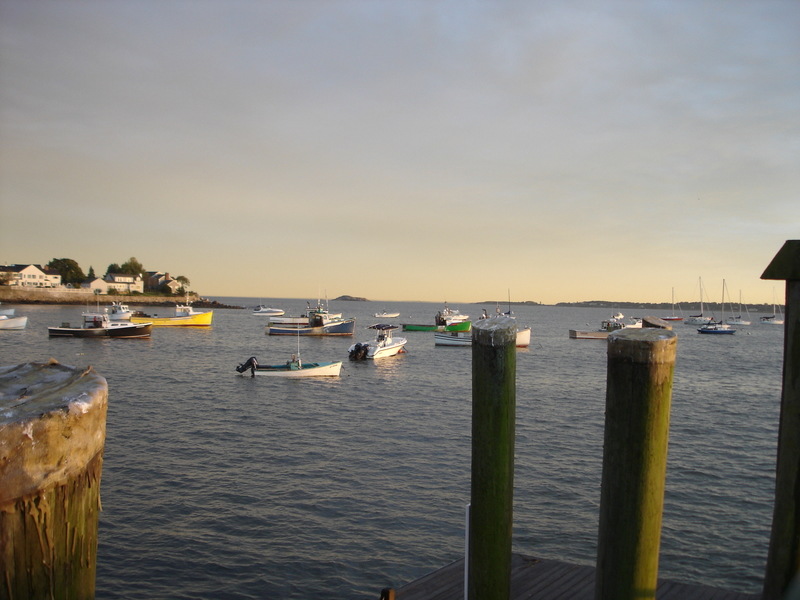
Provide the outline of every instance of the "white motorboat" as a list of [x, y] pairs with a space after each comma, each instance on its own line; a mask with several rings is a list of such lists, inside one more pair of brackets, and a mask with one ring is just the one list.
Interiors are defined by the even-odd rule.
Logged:
[[448, 326], [457, 323], [461, 323], [469, 320], [469, 315], [461, 314], [458, 309], [451, 309], [445, 301], [444, 308], [435, 315], [435, 322], [437, 326]]
[[129, 321], [133, 313], [133, 312], [128, 305], [117, 302], [112, 302], [112, 305], [105, 310], [109, 316], [109, 319], [113, 321]]
[[399, 317], [400, 313], [398, 312], [389, 312], [385, 310], [384, 311], [377, 313], [373, 314], [377, 318], [395, 318]]
[[354, 344], [348, 349], [349, 358], [352, 360], [375, 359], [393, 356], [404, 351], [404, 347], [407, 342], [407, 338], [393, 338], [392, 332], [399, 326], [386, 324], [376, 324], [368, 328], [376, 330], [376, 338], [374, 341]]
[[270, 307], [267, 307], [263, 305], [258, 305], [253, 311], [253, 315], [276, 317], [284, 315], [285, 311], [282, 309]]
[[[435, 345], [444, 346], [471, 346], [472, 336], [471, 332], [434, 332]], [[525, 327], [527, 328], [517, 329], [516, 335], [515, 346], [521, 348], [525, 348], [530, 345], [531, 333], [531, 327]]]
[[10, 316], [3, 314], [0, 317], [0, 329], [7, 330], [20, 330], [25, 328], [27, 324], [28, 318], [27, 316]]

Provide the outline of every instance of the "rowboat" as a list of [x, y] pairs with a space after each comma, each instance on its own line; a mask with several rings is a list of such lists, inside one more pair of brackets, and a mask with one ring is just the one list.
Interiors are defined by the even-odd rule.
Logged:
[[28, 318], [27, 316], [16, 316], [0, 315], [0, 329], [7, 330], [20, 330], [25, 328], [27, 324]]
[[339, 377], [343, 361], [323, 362], [303, 362], [298, 355], [293, 355], [286, 363], [273, 365], [260, 365], [254, 356], [236, 367], [237, 372], [243, 375], [249, 370], [252, 377], [258, 376], [266, 376], [290, 378], [319, 377]]
[[48, 327], [48, 333], [50, 337], [64, 337], [97, 338], [105, 337], [118, 338], [139, 338], [150, 337], [152, 324], [148, 322], [141, 323], [119, 322], [111, 321], [107, 313], [83, 313], [83, 327], [73, 327], [68, 323], [64, 323], [59, 327]]
[[175, 306], [175, 315], [171, 317], [159, 317], [157, 314], [152, 316], [148, 315], [135, 314], [129, 319], [133, 323], [150, 323], [154, 326], [180, 326], [187, 327], [210, 326], [213, 318], [213, 311], [205, 311], [201, 312], [195, 311], [189, 303], [182, 305]]
[[393, 356], [404, 351], [404, 347], [407, 342], [407, 338], [393, 338], [392, 331], [399, 328], [395, 325], [383, 324], [376, 324], [368, 328], [376, 330], [376, 339], [371, 342], [357, 343], [351, 346], [348, 350], [350, 360], [376, 359]]
[[[435, 345], [444, 346], [471, 346], [472, 336], [470, 332], [455, 331], [451, 332], [436, 332], [434, 335]], [[530, 326], [516, 331], [515, 347], [528, 347], [530, 344], [531, 330]]]

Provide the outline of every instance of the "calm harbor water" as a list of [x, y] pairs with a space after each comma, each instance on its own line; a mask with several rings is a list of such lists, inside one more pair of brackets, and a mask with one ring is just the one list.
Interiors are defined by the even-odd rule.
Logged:
[[[262, 362], [283, 362], [298, 348], [296, 339], [265, 335], [266, 318], [252, 315], [250, 308], [261, 301], [299, 315], [307, 300], [216, 298], [247, 310], [217, 309], [211, 329], [155, 329], [150, 340], [92, 340], [48, 338], [46, 326], [79, 320], [81, 308], [62, 306], [17, 306], [17, 313], [30, 316], [27, 330], [0, 332], [0, 365], [54, 358], [67, 365], [92, 366], [109, 381], [110, 394], [99, 542], [97, 598], [358, 598], [377, 598], [381, 587], [401, 585], [463, 556], [463, 511], [470, 495], [471, 353], [468, 348], [435, 347], [431, 333], [406, 332], [408, 353], [397, 357], [362, 363], [347, 363], [347, 346], [369, 339], [375, 311], [400, 310], [399, 322], [430, 322], [441, 305], [429, 303], [331, 302], [331, 309], [358, 318], [355, 338], [302, 338], [300, 349], [304, 360], [345, 360], [341, 379], [289, 380], [241, 377], [234, 367], [253, 354]], [[760, 325], [755, 321], [732, 336], [702, 336], [691, 326], [675, 324], [679, 339], [672, 409], [660, 576], [747, 592], [759, 592], [769, 539], [781, 384], [783, 327]], [[606, 364], [604, 341], [568, 339], [568, 328], [594, 328], [610, 313], [604, 309], [514, 306], [519, 323], [533, 327], [532, 346], [518, 351], [514, 551], [583, 564], [594, 564], [600, 491]], [[450, 304], [475, 317], [494, 306]]]

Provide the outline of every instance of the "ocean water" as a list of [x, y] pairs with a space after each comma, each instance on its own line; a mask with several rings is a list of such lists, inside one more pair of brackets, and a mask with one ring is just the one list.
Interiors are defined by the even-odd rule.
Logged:
[[[402, 312], [397, 322], [431, 322], [440, 305], [432, 303], [331, 302], [331, 309], [358, 318], [354, 338], [301, 338], [303, 360], [345, 360], [341, 378], [328, 380], [285, 380], [239, 376], [234, 366], [255, 354], [260, 362], [282, 362], [297, 350], [297, 339], [265, 335], [266, 317], [253, 316], [250, 309], [260, 301], [298, 315], [307, 300], [216, 298], [247, 310], [217, 309], [211, 329], [155, 329], [150, 340], [88, 340], [47, 337], [47, 326], [78, 320], [81, 308], [62, 306], [17, 306], [17, 313], [30, 316], [26, 331], [0, 331], [0, 365], [55, 358], [65, 365], [92, 366], [108, 380], [110, 392], [97, 569], [97, 599], [188, 599], [377, 598], [382, 587], [398, 587], [463, 556], [464, 508], [470, 496], [471, 352], [468, 348], [436, 347], [431, 333], [407, 332], [407, 354], [362, 364], [347, 362], [347, 346], [371, 339], [372, 314], [388, 308]], [[680, 322], [674, 326], [679, 336], [673, 396], [660, 570], [663, 577], [747, 592], [760, 591], [771, 524], [782, 365], [783, 327], [759, 325], [754, 314], [754, 325], [741, 327], [735, 336], [704, 336]], [[513, 551], [591, 565], [596, 553], [605, 402], [606, 342], [568, 339], [568, 328], [594, 328], [610, 313], [602, 309], [514, 306], [519, 323], [533, 327], [531, 347], [517, 351], [517, 425]], [[475, 317], [494, 306], [450, 304]]]

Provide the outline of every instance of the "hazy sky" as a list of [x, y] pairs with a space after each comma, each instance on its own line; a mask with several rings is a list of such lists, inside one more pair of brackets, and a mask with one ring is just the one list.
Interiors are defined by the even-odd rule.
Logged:
[[0, 263], [46, 263], [53, 258], [73, 258], [87, 272], [135, 257], [148, 269], [185, 275], [202, 295], [311, 298], [349, 294], [377, 300], [478, 301], [499, 298], [542, 301], [615, 300], [668, 301], [673, 287], [678, 301], [697, 300], [700, 276], [711, 300], [719, 300], [723, 277], [734, 299], [764, 303], [783, 296], [783, 283], [760, 281], [760, 275], [786, 240], [800, 237], [800, 1], [643, 1], [231, 0], [0, 0]]

